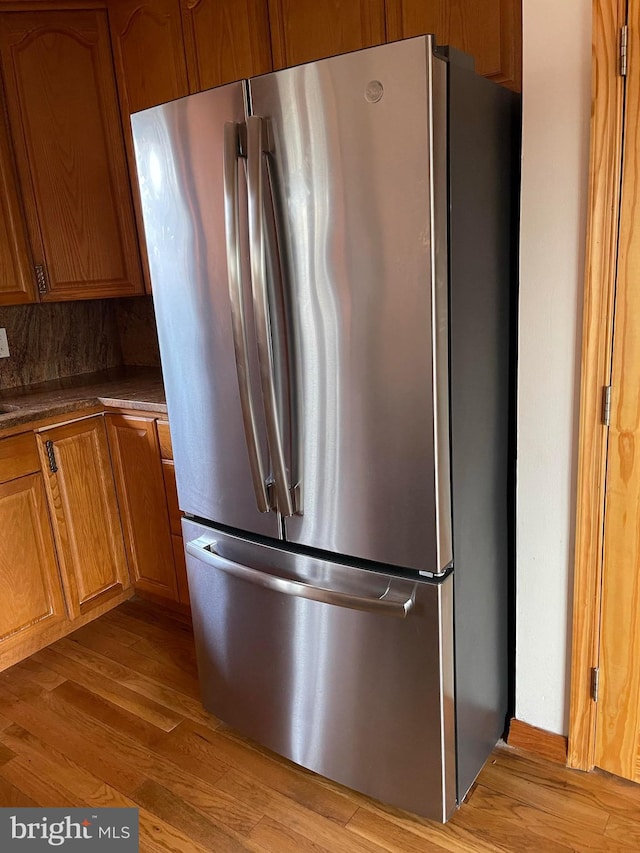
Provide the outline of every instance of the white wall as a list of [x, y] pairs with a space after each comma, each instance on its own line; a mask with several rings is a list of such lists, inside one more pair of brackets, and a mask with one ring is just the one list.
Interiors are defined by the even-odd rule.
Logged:
[[521, 223], [521, 277], [519, 327], [519, 368], [517, 510], [516, 718], [556, 733], [567, 733], [570, 666], [572, 570], [574, 539], [577, 416], [588, 167], [591, 61], [591, 0], [523, 0], [523, 145]]

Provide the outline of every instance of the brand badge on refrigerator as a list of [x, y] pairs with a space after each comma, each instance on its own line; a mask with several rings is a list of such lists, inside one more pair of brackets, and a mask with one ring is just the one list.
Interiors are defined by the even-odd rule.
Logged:
[[377, 80], [372, 80], [367, 85], [365, 89], [365, 99], [370, 103], [376, 103], [380, 101], [384, 92], [383, 84]]

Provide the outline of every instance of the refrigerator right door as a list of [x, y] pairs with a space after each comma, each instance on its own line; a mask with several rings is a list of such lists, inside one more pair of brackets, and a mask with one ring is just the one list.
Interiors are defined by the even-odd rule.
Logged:
[[286, 329], [293, 400], [288, 455], [294, 513], [284, 521], [287, 541], [355, 557], [439, 574], [452, 561], [448, 407], [446, 132], [446, 63], [433, 56], [431, 38], [423, 37], [356, 52], [249, 80], [252, 116], [264, 118], [264, 167], [270, 180], [287, 314]]

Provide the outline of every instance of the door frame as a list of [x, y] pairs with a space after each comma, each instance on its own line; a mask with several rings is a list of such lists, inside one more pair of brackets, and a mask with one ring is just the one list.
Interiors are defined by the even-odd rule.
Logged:
[[608, 429], [603, 425], [603, 390], [610, 382], [612, 354], [615, 289], [616, 283], [625, 80], [619, 73], [620, 29], [626, 21], [627, 0], [592, 0], [592, 103], [586, 265], [584, 289], [578, 450], [570, 708], [567, 765], [573, 768], [589, 770], [594, 766], [597, 704], [592, 700], [592, 668], [598, 666], [603, 560], [603, 537]]

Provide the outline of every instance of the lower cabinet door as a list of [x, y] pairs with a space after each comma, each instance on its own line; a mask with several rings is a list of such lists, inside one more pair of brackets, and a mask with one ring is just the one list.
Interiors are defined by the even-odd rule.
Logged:
[[0, 647], [4, 651], [17, 644], [27, 646], [30, 636], [34, 638], [52, 625], [66, 620], [65, 606], [41, 474], [31, 474], [0, 485], [0, 587], [2, 591], [0, 598]]
[[179, 597], [160, 453], [160, 447], [154, 418], [107, 414], [106, 419], [129, 562], [136, 588], [178, 601]]
[[72, 618], [83, 614], [130, 586], [130, 582], [105, 425], [103, 416], [95, 416], [41, 432], [38, 436], [40, 453], [61, 567], [63, 581]]

